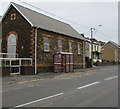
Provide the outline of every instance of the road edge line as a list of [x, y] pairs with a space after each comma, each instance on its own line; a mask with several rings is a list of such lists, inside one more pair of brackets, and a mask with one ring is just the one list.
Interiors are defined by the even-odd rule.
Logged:
[[14, 109], [20, 107], [21, 107], [32, 104], [38, 102], [48, 99], [59, 96], [65, 94], [63, 93], [64, 92], [53, 95], [43, 98], [36, 100], [26, 103], [16, 106], [11, 109]]

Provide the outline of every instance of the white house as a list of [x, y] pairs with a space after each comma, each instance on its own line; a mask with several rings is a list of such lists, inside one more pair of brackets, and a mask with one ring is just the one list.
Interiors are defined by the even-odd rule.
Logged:
[[[102, 62], [101, 55], [101, 43], [98, 41], [94, 39], [93, 38], [93, 43], [91, 44], [91, 40], [92, 39], [86, 38], [85, 45], [85, 53], [86, 51], [85, 56], [88, 57], [90, 59], [91, 59], [91, 55], [92, 54], [92, 56], [93, 62], [98, 62], [96, 61], [101, 62]], [[91, 45], [93, 46], [92, 47], [91, 49]], [[91, 53], [91, 50], [92, 49], [92, 53]]]

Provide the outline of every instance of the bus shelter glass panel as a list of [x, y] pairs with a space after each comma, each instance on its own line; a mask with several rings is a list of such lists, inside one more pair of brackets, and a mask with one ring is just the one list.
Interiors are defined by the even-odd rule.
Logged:
[[58, 54], [54, 54], [54, 61], [53, 59], [54, 63], [54, 72], [73, 72], [74, 71], [74, 67], [72, 66], [74, 66], [73, 61], [73, 54], [71, 53], [56, 53]]

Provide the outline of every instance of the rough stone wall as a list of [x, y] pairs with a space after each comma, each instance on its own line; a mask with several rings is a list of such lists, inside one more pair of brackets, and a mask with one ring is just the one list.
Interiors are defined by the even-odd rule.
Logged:
[[[83, 41], [78, 39], [67, 36], [60, 34], [55, 33], [53, 32], [47, 31], [40, 29], [38, 29], [37, 48], [37, 63], [38, 73], [46, 71], [53, 71], [53, 54], [57, 52], [58, 52], [58, 39], [61, 39], [62, 40], [62, 44], [63, 52], [69, 52], [69, 41], [72, 42], [73, 47], [74, 61], [74, 68], [83, 68], [83, 63], [84, 65], [83, 60]], [[44, 46], [43, 37], [48, 37], [49, 39], [50, 48], [50, 52], [44, 52]], [[81, 54], [78, 54], [78, 48], [77, 46], [78, 42], [81, 46]]]
[[[12, 5], [11, 7], [7, 14], [2, 22], [2, 38], [3, 40], [2, 45], [2, 49], [3, 53], [7, 53], [7, 40], [9, 35], [11, 34], [15, 34], [17, 37], [17, 51], [16, 51], [19, 55], [20, 58], [28, 58], [33, 57], [34, 49], [33, 50], [34, 46], [33, 47], [34, 43], [34, 30], [30, 25], [21, 15]], [[16, 18], [15, 20], [11, 20], [11, 14], [12, 14], [14, 13], [16, 14]]]
[[[7, 53], [7, 48], [8, 38], [10, 34], [14, 34], [16, 36], [17, 42], [16, 49], [16, 53], [18, 53], [19, 58], [32, 58], [33, 60], [33, 66], [31, 66], [33, 67], [29, 66], [34, 69], [34, 64], [35, 60], [33, 59], [35, 59], [34, 55], [35, 57], [34, 49], [35, 51], [34, 47], [35, 33], [35, 29], [31, 27], [31, 26], [16, 9], [12, 6], [11, 6], [4, 19], [2, 22], [2, 51], [3, 53]], [[25, 70], [21, 69], [21, 74], [26, 72], [24, 72], [24, 71], [28, 72], [26, 74], [30, 73], [29, 70]], [[15, 14], [16, 15], [14, 20], [11, 20], [11, 14]], [[2, 73], [4, 75], [6, 75], [6, 71], [4, 69]], [[35, 73], [33, 72], [32, 72], [33, 74]]]
[[[42, 72], [53, 71], [53, 54], [57, 52], [58, 52], [58, 40], [61, 39], [63, 43], [62, 48], [63, 46], [63, 52], [69, 52], [69, 41], [71, 41], [73, 46], [74, 62], [74, 68], [82, 68], [83, 66], [83, 41], [82, 41], [78, 39], [67, 36], [60, 34], [55, 33], [53, 32], [40, 29], [38, 29], [37, 46], [37, 67], [38, 73]], [[5, 17], [2, 23], [2, 36], [3, 40], [2, 45], [2, 50], [5, 54], [7, 51], [7, 40], [8, 36], [12, 33], [16, 34], [17, 38], [17, 51], [16, 51], [19, 55], [20, 58], [33, 58], [33, 65], [35, 61], [35, 28], [32, 28], [31, 26], [23, 17], [14, 7], [11, 7], [9, 11]], [[43, 37], [49, 37], [50, 45], [50, 52], [44, 52], [43, 39]], [[78, 42], [81, 46], [81, 53], [82, 54], [78, 55], [78, 50], [77, 46]], [[11, 20], [11, 14], [12, 14], [14, 13], [16, 14], [16, 18], [15, 20]]]

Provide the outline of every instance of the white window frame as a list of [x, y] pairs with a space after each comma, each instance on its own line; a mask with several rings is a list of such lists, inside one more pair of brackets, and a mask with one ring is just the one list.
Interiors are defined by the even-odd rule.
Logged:
[[78, 44], [78, 53], [80, 56], [81, 52], [81, 46], [82, 45]]
[[[44, 45], [44, 52], [50, 52], [50, 49], [49, 38], [47, 37], [43, 37]], [[48, 40], [46, 43], [45, 38]]]
[[16, 13], [12, 13], [10, 17], [12, 17], [9, 19], [14, 20], [16, 19]]
[[61, 52], [62, 52], [62, 40], [58, 40], [58, 51]]
[[72, 48], [73, 50], [72, 46], [72, 42], [69, 42], [69, 52], [72, 53], [73, 52]]
[[[17, 40], [15, 35], [14, 34], [10, 34], [8, 37], [8, 41], [7, 44], [8, 42], [7, 48], [8, 58], [15, 58], [16, 56], [16, 52]], [[14, 55], [11, 56], [10, 54], [13, 53], [14, 50]], [[12, 47], [12, 52], [10, 51], [11, 49]]]

